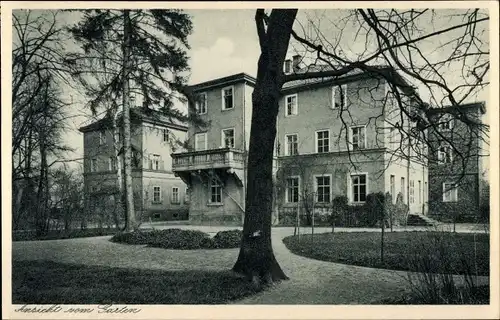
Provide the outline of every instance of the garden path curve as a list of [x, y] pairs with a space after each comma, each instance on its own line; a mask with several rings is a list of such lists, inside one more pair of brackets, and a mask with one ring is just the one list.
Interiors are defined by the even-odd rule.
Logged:
[[[290, 278], [258, 294], [233, 303], [236, 304], [376, 304], [385, 299], [399, 297], [410, 288], [405, 278], [406, 272], [354, 266], [315, 260], [295, 255], [288, 250], [282, 241], [284, 237], [293, 234], [293, 228], [273, 228], [273, 246], [276, 257], [285, 272]], [[183, 270], [188, 269], [213, 270], [230, 269], [236, 260], [239, 249], [207, 250], [171, 250], [113, 243], [109, 241], [109, 236], [101, 237], [58, 240], [13, 242], [13, 261], [32, 260], [48, 260], [63, 263], [129, 268], [168, 270]], [[171, 228], [196, 229], [211, 233], [222, 230], [235, 229], [230, 227], [161, 226], [155, 228]], [[481, 281], [488, 281], [488, 277], [483, 277]], [[317, 232], [326, 232], [319, 228]]]

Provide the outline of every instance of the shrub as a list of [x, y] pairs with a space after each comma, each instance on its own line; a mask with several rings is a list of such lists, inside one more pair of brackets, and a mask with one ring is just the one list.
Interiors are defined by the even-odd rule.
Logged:
[[[485, 289], [478, 284], [478, 264], [486, 263], [481, 258], [475, 254], [471, 257], [470, 250], [460, 246], [455, 239], [456, 235], [452, 233], [442, 232], [435, 232], [426, 240], [411, 244], [415, 248], [414, 253], [409, 255], [409, 263], [416, 269], [417, 273], [407, 273], [407, 279], [411, 288], [412, 294], [412, 298], [420, 303], [431, 304], [481, 304], [488, 303], [489, 297], [489, 292], [485, 295], [482, 291]], [[456, 261], [461, 261], [461, 271], [457, 272]], [[458, 278], [452, 275], [458, 273], [460, 274], [460, 279], [462, 283], [458, 283]]]
[[120, 233], [111, 238], [111, 241], [116, 242], [129, 244], [144, 245], [169, 249], [200, 249], [210, 241], [210, 235], [201, 231], [193, 230], [169, 229], [163, 230], [156, 230], [144, 232], [145, 231], [138, 231], [127, 233]]
[[393, 207], [393, 224], [398, 225], [406, 225], [407, 218], [409, 210], [409, 206], [404, 203], [403, 195], [400, 191], [397, 195], [395, 204]]
[[348, 209], [348, 200], [347, 196], [335, 196], [337, 197], [333, 198], [332, 205], [332, 212], [329, 220], [330, 224], [341, 225], [345, 225], [344, 218], [344, 216]]
[[241, 242], [243, 234], [241, 230], [235, 229], [236, 230], [221, 231], [216, 234], [213, 239], [213, 248], [236, 248], [240, 247]]
[[145, 245], [149, 244], [159, 231], [155, 231], [145, 232], [140, 230], [133, 232], [121, 232], [113, 236], [110, 241], [118, 243], [122, 243], [136, 245]]
[[242, 230], [219, 231], [212, 239], [207, 233], [195, 230], [169, 229], [164, 230], [140, 231], [121, 233], [117, 234], [109, 240], [113, 242], [140, 245], [147, 245], [151, 247], [156, 247], [168, 249], [179, 249], [183, 250], [198, 249], [210, 249], [237, 248], [240, 246], [242, 237]]
[[385, 204], [385, 195], [380, 192], [378, 193], [372, 193], [367, 195], [365, 203], [363, 206], [363, 213], [361, 217], [361, 222], [363, 226], [367, 226], [372, 227], [376, 226], [379, 221], [384, 217], [385, 211], [384, 202]]

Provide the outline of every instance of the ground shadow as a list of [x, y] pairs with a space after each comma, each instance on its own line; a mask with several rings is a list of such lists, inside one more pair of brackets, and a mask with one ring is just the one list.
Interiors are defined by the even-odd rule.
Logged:
[[223, 304], [231, 301], [238, 300], [255, 293], [249, 282], [229, 270], [217, 271], [188, 270], [176, 271], [133, 269], [98, 266], [88, 266], [58, 263], [50, 261], [14, 261], [12, 265], [12, 304], [19, 304]]

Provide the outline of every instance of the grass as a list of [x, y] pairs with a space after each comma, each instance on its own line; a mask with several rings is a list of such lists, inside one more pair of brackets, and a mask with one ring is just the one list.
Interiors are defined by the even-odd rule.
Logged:
[[[473, 265], [478, 275], [489, 275], [489, 236], [485, 234], [466, 234], [435, 232], [389, 232], [385, 233], [384, 262], [380, 258], [380, 242], [381, 234], [377, 232], [346, 232], [344, 233], [330, 233], [316, 234], [312, 240], [310, 235], [302, 235], [299, 242], [297, 236], [286, 237], [283, 241], [289, 250], [295, 254], [319, 260], [369, 267], [409, 271], [421, 271], [414, 263], [415, 257], [421, 255], [423, 247], [431, 248], [440, 236], [445, 238], [449, 246], [445, 252], [446, 257], [435, 255], [433, 264], [434, 272], [460, 274], [469, 273], [470, 262], [478, 262]], [[446, 259], [446, 270], [443, 269], [440, 259]]]
[[12, 231], [12, 241], [24, 241], [47, 240], [67, 239], [76, 238], [92, 237], [113, 235], [119, 232], [115, 229], [99, 228], [90, 228], [82, 230], [80, 229], [68, 230], [51, 230], [47, 232], [47, 234], [40, 236], [36, 235], [35, 231]]
[[233, 300], [237, 300], [255, 293], [248, 281], [230, 271], [198, 271], [194, 270], [176, 271], [146, 270], [64, 264], [48, 261], [14, 261], [12, 265], [12, 285], [13, 289], [12, 300], [14, 304], [186, 304], [223, 304]]
[[[397, 298], [391, 298], [380, 301], [380, 304], [391, 305], [420, 305], [425, 304], [440, 305], [451, 304], [446, 302], [439, 303], [433, 302], [431, 303], [424, 299], [418, 295], [410, 294], [405, 296]], [[489, 286], [478, 286], [475, 290], [474, 294], [467, 301], [467, 303], [463, 303], [461, 304], [480, 305], [489, 304], [490, 300], [490, 293]], [[467, 288], [460, 288], [458, 295], [467, 296], [469, 293]], [[454, 304], [460, 304], [459, 302]]]

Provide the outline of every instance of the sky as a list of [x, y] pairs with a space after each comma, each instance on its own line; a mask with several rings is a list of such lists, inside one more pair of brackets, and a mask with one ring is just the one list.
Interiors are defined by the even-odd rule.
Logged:
[[[185, 10], [192, 17], [193, 31], [188, 40], [191, 48], [188, 52], [190, 59], [191, 74], [189, 84], [193, 84], [237, 73], [244, 72], [255, 76], [260, 50], [255, 27], [254, 14], [254, 9], [243, 10], [239, 9], [205, 9], [201, 10]], [[347, 55], [355, 56], [363, 52], [365, 48], [365, 42], [354, 41], [354, 32], [347, 28], [340, 34], [341, 21], [349, 13], [344, 10], [300, 10], [296, 19], [302, 23], [295, 23], [294, 28], [300, 34], [302, 25], [306, 25], [305, 21], [311, 19], [327, 38], [333, 42], [338, 40]], [[82, 157], [83, 151], [83, 135], [76, 129], [89, 121], [87, 116], [81, 116], [73, 119], [70, 125], [72, 129], [67, 132], [66, 137], [67, 143], [75, 148], [75, 152], [67, 155], [69, 159]], [[447, 25], [449, 21], [442, 20], [423, 25], [424, 28], [440, 28]], [[438, 43], [429, 43], [429, 46], [424, 48], [424, 53], [430, 56], [442, 54], [433, 50]], [[296, 49], [303, 55], [303, 50], [292, 41], [289, 50], [290, 57]], [[487, 100], [488, 92], [484, 91], [474, 99], [481, 101]], [[62, 22], [74, 21], [74, 15], [62, 16]], [[76, 98], [75, 109], [83, 109], [83, 102]], [[424, 99], [426, 95], [425, 88], [419, 88]], [[367, 46], [372, 48], [374, 43]], [[454, 81], [452, 76], [449, 81]]]

